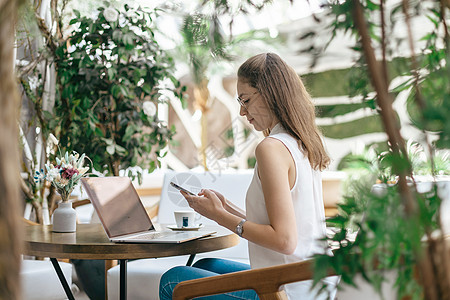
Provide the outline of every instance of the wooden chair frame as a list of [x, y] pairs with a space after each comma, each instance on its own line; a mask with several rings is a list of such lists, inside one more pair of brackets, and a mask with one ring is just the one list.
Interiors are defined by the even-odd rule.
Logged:
[[[185, 281], [180, 283], [175, 287], [173, 295], [173, 300], [185, 300], [197, 297], [224, 293], [234, 291], [251, 289], [255, 290], [261, 300], [288, 300], [284, 291], [280, 289], [282, 285], [300, 281], [309, 280], [313, 278], [313, 260], [305, 260], [305, 261], [294, 263], [270, 267], [237, 272], [210, 277]], [[329, 277], [336, 274], [330, 273]]]

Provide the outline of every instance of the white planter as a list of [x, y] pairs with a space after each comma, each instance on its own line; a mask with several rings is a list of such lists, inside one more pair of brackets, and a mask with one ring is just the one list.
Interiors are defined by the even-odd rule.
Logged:
[[60, 202], [57, 209], [53, 213], [53, 225], [52, 232], [76, 232], [76, 211], [72, 207], [72, 202]]

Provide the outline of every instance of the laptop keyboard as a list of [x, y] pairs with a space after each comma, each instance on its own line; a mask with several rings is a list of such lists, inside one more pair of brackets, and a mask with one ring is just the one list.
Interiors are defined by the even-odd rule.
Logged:
[[152, 239], [164, 237], [170, 234], [174, 234], [171, 232], [150, 232], [152, 233], [147, 233], [132, 237], [127, 238], [127, 240], [152, 240]]

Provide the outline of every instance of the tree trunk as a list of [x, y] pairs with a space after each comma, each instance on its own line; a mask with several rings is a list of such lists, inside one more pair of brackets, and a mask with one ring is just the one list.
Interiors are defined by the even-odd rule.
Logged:
[[206, 150], [208, 145], [208, 129], [207, 114], [209, 110], [210, 103], [210, 96], [209, 91], [207, 86], [209, 81], [205, 80], [199, 84], [194, 87], [194, 92], [195, 104], [196, 108], [202, 112], [201, 121], [201, 148], [200, 150], [201, 154], [202, 164], [205, 170], [208, 171]]
[[20, 277], [21, 231], [20, 211], [19, 207], [20, 199], [18, 174], [19, 170], [19, 161], [18, 134], [17, 127], [19, 100], [14, 72], [14, 64], [13, 60], [14, 54], [14, 27], [19, 1], [15, 0], [0, 0], [0, 116], [0, 237], [0, 299], [20, 299]]

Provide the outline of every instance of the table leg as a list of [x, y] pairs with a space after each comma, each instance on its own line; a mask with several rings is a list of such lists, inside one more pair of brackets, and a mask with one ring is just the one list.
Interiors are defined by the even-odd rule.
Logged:
[[121, 259], [119, 260], [120, 270], [120, 300], [126, 300], [127, 296], [127, 259]]
[[195, 257], [196, 254], [191, 254], [187, 261], [186, 266], [191, 266]]
[[75, 300], [75, 299], [71, 290], [67, 282], [56, 258], [50, 258], [51, 261], [55, 270], [60, 281], [69, 300]]

